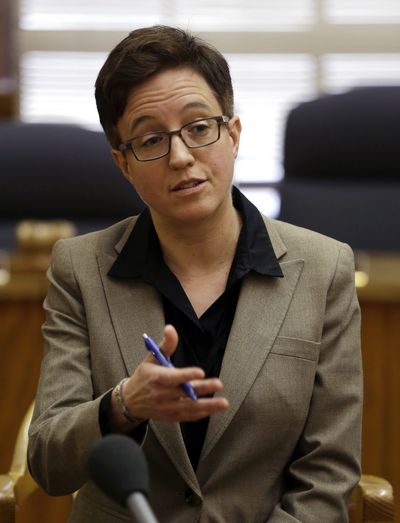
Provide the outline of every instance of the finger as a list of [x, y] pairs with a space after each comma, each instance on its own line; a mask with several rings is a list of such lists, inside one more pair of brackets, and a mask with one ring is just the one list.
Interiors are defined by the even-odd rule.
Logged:
[[193, 421], [208, 417], [215, 413], [227, 410], [229, 407], [229, 403], [227, 399], [223, 397], [216, 398], [209, 398], [211, 399], [204, 398], [198, 399], [195, 406], [192, 405], [191, 407], [184, 411], [183, 418], [184, 416], [185, 421]]
[[196, 380], [192, 380], [191, 383], [192, 386], [195, 390], [198, 396], [213, 394], [219, 392], [223, 390], [223, 385], [221, 381], [217, 378], [210, 378], [212, 379]]
[[165, 407], [160, 415], [167, 421], [176, 421], [180, 422], [185, 421], [195, 421], [210, 416], [215, 413], [229, 409], [229, 403], [227, 399], [222, 397], [217, 398], [201, 399], [194, 401], [187, 398], [181, 398], [180, 401], [172, 403]]
[[[165, 356], [169, 358], [175, 351], [178, 343], [178, 335], [176, 329], [171, 325], [166, 325], [164, 328], [164, 336], [162, 340], [158, 345], [162, 351]], [[144, 358], [144, 362], [145, 361], [153, 363], [157, 363], [157, 360], [150, 353]]]
[[148, 370], [148, 374], [147, 379], [150, 386], [174, 388], [179, 386], [186, 382], [199, 381], [204, 378], [204, 372], [201, 368], [197, 367], [172, 368], [168, 368], [157, 365], [156, 367], [152, 365]]
[[178, 335], [176, 329], [171, 325], [166, 325], [164, 328], [164, 337], [161, 343], [160, 342], [160, 347], [162, 351], [166, 357], [170, 357], [175, 351], [178, 343]]
[[179, 388], [183, 383], [196, 381], [195, 382], [201, 381], [204, 377], [204, 371], [199, 367], [170, 368], [159, 365], [157, 361], [154, 358], [150, 360], [144, 360], [135, 370], [131, 378], [133, 378], [136, 383], [142, 383], [148, 389], [156, 390], [161, 389], [162, 392], [169, 388]]

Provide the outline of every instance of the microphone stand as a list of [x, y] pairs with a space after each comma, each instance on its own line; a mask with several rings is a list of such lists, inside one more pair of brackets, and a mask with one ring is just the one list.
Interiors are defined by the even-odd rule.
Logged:
[[134, 492], [127, 497], [126, 504], [132, 515], [136, 518], [137, 523], [158, 523], [158, 522], [148, 502], [146, 497], [140, 492]]

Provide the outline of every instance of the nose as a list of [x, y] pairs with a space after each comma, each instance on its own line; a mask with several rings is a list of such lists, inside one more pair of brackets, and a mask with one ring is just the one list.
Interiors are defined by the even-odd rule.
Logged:
[[172, 169], [183, 169], [194, 164], [194, 158], [190, 149], [186, 146], [178, 134], [173, 136], [171, 136], [171, 141], [169, 157], [169, 164]]

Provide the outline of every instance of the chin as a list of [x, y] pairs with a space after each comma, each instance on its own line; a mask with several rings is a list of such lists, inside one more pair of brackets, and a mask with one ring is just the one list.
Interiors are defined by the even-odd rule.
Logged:
[[209, 218], [213, 216], [216, 210], [216, 206], [214, 206], [203, 204], [202, 205], [196, 204], [180, 209], [181, 212], [177, 212], [171, 217], [174, 221], [179, 222], [184, 226], [189, 223], [193, 225]]

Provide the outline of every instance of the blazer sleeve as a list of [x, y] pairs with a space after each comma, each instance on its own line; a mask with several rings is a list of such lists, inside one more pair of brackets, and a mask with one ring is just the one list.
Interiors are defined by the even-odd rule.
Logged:
[[74, 276], [68, 241], [60, 241], [55, 245], [51, 265], [48, 272], [49, 289], [44, 304], [46, 319], [43, 329], [44, 341], [44, 353], [33, 418], [29, 432], [28, 458], [30, 470], [34, 478], [44, 490], [53, 495], [64, 495], [79, 489], [87, 479], [86, 464], [88, 451], [101, 435], [98, 417], [102, 395], [94, 399], [94, 394], [91, 376], [89, 340], [84, 308], [78, 284]]
[[280, 501], [268, 519], [268, 523], [305, 522], [343, 523], [348, 521], [347, 499], [360, 477], [360, 453], [362, 409], [362, 371], [360, 341], [360, 314], [354, 281], [354, 261], [352, 251], [347, 245], [341, 244], [335, 271], [327, 295], [320, 356], [315, 377], [314, 389], [304, 429], [295, 449], [292, 459], [286, 471], [285, 488]]

